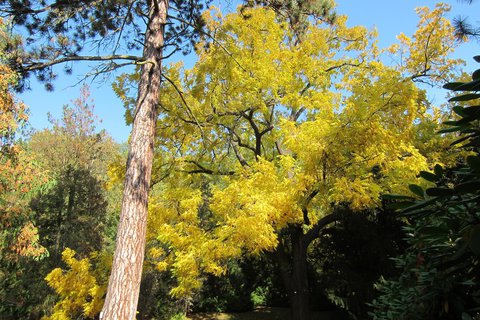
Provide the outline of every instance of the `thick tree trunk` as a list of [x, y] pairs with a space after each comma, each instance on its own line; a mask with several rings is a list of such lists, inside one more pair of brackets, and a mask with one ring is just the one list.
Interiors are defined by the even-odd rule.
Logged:
[[318, 237], [320, 231], [329, 224], [341, 218], [341, 213], [335, 212], [324, 217], [317, 222], [308, 232], [304, 233], [301, 226], [290, 226], [289, 229], [291, 252], [287, 252], [285, 246], [280, 242], [275, 251], [268, 254], [279, 266], [280, 273], [290, 298], [291, 315], [291, 319], [296, 320], [307, 320], [311, 319], [311, 313], [309, 299], [309, 288], [307, 260], [307, 250], [312, 241]]
[[291, 307], [291, 319], [306, 320], [310, 320], [309, 290], [309, 285], [307, 269], [307, 248], [308, 244], [306, 244], [302, 230], [299, 228], [294, 231], [292, 238], [292, 267], [290, 295]]
[[164, 30], [168, 8], [168, 0], [148, 1], [150, 2], [149, 20], [145, 37], [144, 57], [146, 61], [141, 70], [141, 78], [139, 84], [137, 102], [130, 141], [121, 216], [118, 228], [114, 258], [105, 303], [99, 319], [107, 320], [133, 320], [136, 316], [144, 256], [147, 218], [148, 198], [154, 148], [155, 126], [158, 113], [158, 103], [160, 90], [162, 49], [164, 42]]
[[291, 252], [287, 252], [285, 247], [281, 242], [277, 247], [275, 251], [268, 255], [278, 264], [281, 277], [288, 294], [290, 302], [291, 315], [291, 319], [298, 320], [309, 320], [311, 316], [309, 302], [309, 286], [307, 270], [307, 250], [308, 244], [302, 231], [301, 227], [295, 226], [290, 226], [290, 242]]

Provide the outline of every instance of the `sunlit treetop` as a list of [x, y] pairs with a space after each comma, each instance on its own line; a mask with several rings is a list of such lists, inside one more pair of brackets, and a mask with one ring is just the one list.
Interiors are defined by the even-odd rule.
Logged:
[[454, 24], [444, 16], [451, 10], [449, 5], [440, 2], [432, 11], [426, 7], [420, 7], [415, 10], [420, 18], [418, 23], [416, 32], [410, 37], [402, 33], [397, 37], [400, 43], [392, 46], [388, 49], [395, 55], [400, 69], [405, 75], [410, 76], [412, 80], [426, 82], [430, 84], [442, 84], [453, 78], [455, 74], [454, 71], [458, 71], [457, 67], [464, 63], [462, 60], [454, 60], [448, 58], [458, 44]]

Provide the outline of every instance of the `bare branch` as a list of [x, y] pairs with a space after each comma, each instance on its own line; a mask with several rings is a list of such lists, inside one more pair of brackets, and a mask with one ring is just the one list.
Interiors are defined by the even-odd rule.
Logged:
[[333, 66], [328, 68], [323, 71], [325, 72], [330, 72], [334, 70], [349, 66], [352, 67], [358, 67], [362, 65], [363, 63], [363, 61], [361, 61], [357, 63], [352, 63], [346, 62], [339, 65]]
[[248, 114], [244, 113], [242, 115], [249, 123], [254, 132], [255, 138], [255, 150], [254, 148], [255, 156], [256, 158], [260, 156], [261, 154], [261, 150], [262, 144], [261, 140], [263, 135], [273, 129], [273, 127], [267, 128], [261, 132], [254, 120], [253, 117], [255, 110], [251, 109], [250, 109]]
[[202, 139], [202, 143], [203, 141], [205, 147], [206, 149], [205, 140], [205, 135], [203, 129], [195, 115], [187, 103], [184, 97], [183, 93], [173, 81], [164, 74], [161, 76], [165, 79], [172, 85], [179, 95], [189, 114], [192, 118], [198, 127], [201, 133]]
[[130, 12], [131, 12], [132, 8], [135, 3], [135, 1], [131, 1], [127, 10], [126, 16], [123, 20], [122, 24], [119, 31], [118, 32], [117, 42], [116, 43], [113, 50], [113, 53], [115, 53], [118, 48], [119, 48], [121, 39], [125, 26], [127, 22], [127, 17]]
[[229, 171], [213, 170], [207, 168], [203, 166], [196, 161], [192, 160], [187, 160], [184, 162], [190, 163], [196, 166], [199, 169], [189, 170], [181, 170], [181, 172], [184, 172], [192, 174], [199, 173], [207, 174], [212, 175], [233, 175], [237, 172], [233, 171]]
[[303, 202], [302, 206], [302, 210], [304, 222], [305, 225], [310, 225], [310, 221], [308, 217], [308, 206], [310, 203], [319, 192], [318, 188], [309, 193]]
[[235, 155], [242, 166], [242, 167], [246, 167], [250, 165], [248, 163], [245, 159], [241, 154], [238, 149], [234, 144], [231, 144], [232, 148], [234, 151]]

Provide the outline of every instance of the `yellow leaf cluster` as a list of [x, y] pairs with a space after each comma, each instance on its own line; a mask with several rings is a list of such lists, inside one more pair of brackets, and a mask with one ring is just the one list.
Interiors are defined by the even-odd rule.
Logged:
[[216, 187], [213, 191], [211, 208], [213, 212], [221, 221], [221, 226], [218, 230], [221, 238], [233, 244], [241, 244], [254, 254], [266, 250], [273, 250], [277, 244], [276, 230], [286, 227], [290, 223], [297, 223], [300, 210], [298, 203], [305, 189], [305, 181], [301, 180], [301, 174], [294, 177], [296, 169], [293, 165], [294, 159], [288, 156], [279, 158], [278, 164], [261, 158], [252, 167], [242, 172], [238, 178], [231, 179], [226, 188]]
[[400, 69], [414, 78], [428, 76], [433, 83], [445, 83], [447, 79], [452, 79], [454, 76], [453, 70], [458, 66], [462, 64], [463, 60], [447, 58], [452, 53], [458, 42], [455, 37], [455, 31], [453, 25], [445, 16], [450, 10], [450, 6], [444, 3], [438, 3], [432, 11], [426, 7], [420, 7], [416, 9], [419, 20], [415, 34], [410, 37], [402, 33], [398, 37], [400, 44], [396, 44], [388, 49], [390, 52], [397, 56], [401, 64]]
[[[79, 317], [90, 319], [94, 319], [99, 313], [103, 305], [103, 301], [106, 290], [106, 281], [109, 273], [111, 258], [107, 253], [92, 253], [90, 258], [79, 259], [75, 258], [75, 251], [68, 248], [62, 252], [62, 259], [68, 267], [67, 271], [57, 268], [51, 271], [45, 278], [49, 286], [53, 288], [59, 296], [59, 300], [54, 307], [52, 315], [41, 318], [44, 320], [60, 320], [75, 319]], [[92, 269], [92, 260], [95, 264], [95, 269]]]
[[[161, 191], [161, 197], [154, 194], [151, 198], [149, 208], [149, 217], [147, 235], [149, 242], [148, 258], [155, 266], [158, 271], [170, 270], [179, 282], [170, 292], [175, 297], [184, 298], [192, 295], [196, 290], [200, 288], [202, 283], [200, 275], [205, 272], [216, 275], [225, 274], [225, 268], [221, 263], [234, 256], [238, 255], [238, 247], [232, 249], [217, 239], [216, 235], [207, 231], [203, 228], [201, 216], [201, 207], [205, 205], [204, 200], [197, 181], [191, 177], [181, 177], [174, 175]], [[161, 247], [155, 246], [161, 244]]]

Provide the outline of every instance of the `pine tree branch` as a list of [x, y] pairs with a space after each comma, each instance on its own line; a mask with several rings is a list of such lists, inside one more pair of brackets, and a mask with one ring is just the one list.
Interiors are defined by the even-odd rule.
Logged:
[[116, 43], [114, 47], [113, 53], [115, 54], [116, 50], [120, 47], [120, 43], [124, 29], [126, 25], [127, 21], [127, 17], [130, 13], [132, 10], [133, 6], [135, 3], [135, 1], [131, 1], [127, 10], [126, 15], [123, 20], [119, 32], [118, 30], [118, 35]]
[[22, 65], [22, 69], [27, 72], [32, 71], [44, 69], [55, 65], [73, 61], [101, 61], [124, 60], [128, 60], [133, 61], [132, 64], [138, 64], [149, 63], [143, 57], [130, 55], [108, 55], [106, 56], [69, 56], [57, 59], [52, 60], [47, 62], [33, 62], [29, 64]]

